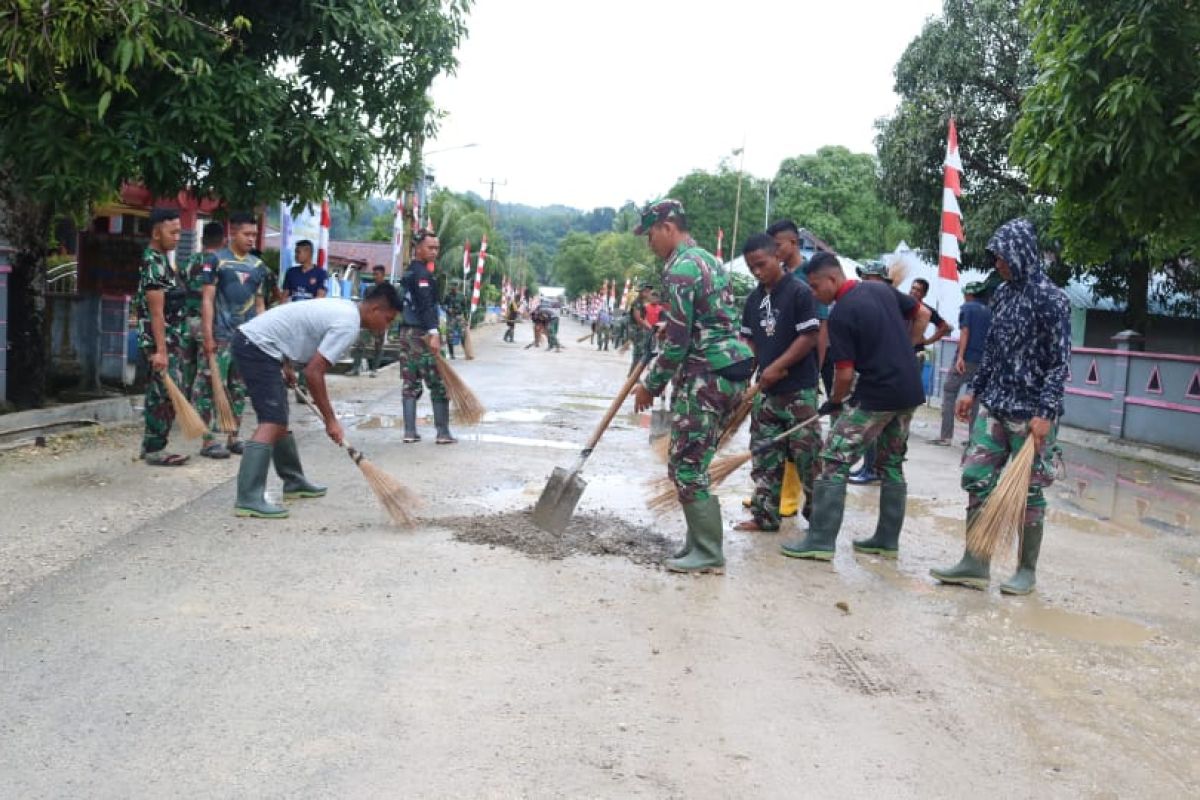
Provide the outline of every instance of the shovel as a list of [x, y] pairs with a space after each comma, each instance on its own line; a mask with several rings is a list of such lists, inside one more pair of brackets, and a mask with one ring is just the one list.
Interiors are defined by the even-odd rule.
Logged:
[[648, 362], [643, 359], [629, 376], [570, 470], [555, 467], [533, 511], [533, 521], [536, 526], [550, 533], [561, 534], [567, 528], [575, 508], [586, 486], [586, 482], [579, 475], [585, 463], [621, 406], [639, 379]]

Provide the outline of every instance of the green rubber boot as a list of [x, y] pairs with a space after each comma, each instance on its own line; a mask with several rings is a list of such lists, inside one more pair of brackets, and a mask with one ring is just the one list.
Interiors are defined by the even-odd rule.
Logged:
[[237, 479], [237, 498], [235, 504], [235, 513], [237, 517], [288, 518], [288, 511], [284, 508], [267, 502], [264, 497], [267, 475], [272, 459], [273, 446], [253, 441], [245, 442]]
[[293, 433], [289, 432], [274, 445], [273, 458], [276, 471], [283, 482], [283, 495], [285, 499], [315, 498], [324, 496], [327, 491], [326, 487], [311, 483], [304, 475]]
[[417, 431], [417, 398], [404, 397], [402, 400], [402, 409], [404, 428], [403, 443], [412, 443], [420, 441], [421, 437]]
[[836, 540], [842, 523], [847, 487], [846, 483], [821, 479], [814, 482], [812, 518], [808, 532], [801, 539], [784, 542], [781, 547], [781, 551], [785, 556], [804, 559], [828, 561], [833, 559], [836, 547]]
[[1012, 577], [1000, 586], [1000, 591], [1005, 594], [1016, 595], [1026, 595], [1032, 592], [1036, 585], [1036, 566], [1040, 551], [1043, 535], [1043, 523], [1039, 522], [1023, 528], [1020, 548], [1018, 569]]
[[723, 555], [723, 525], [718, 499], [711, 496], [706, 499], [682, 505], [691, 536], [691, 545], [683, 556], [669, 559], [665, 563], [666, 568], [673, 572], [702, 573], [723, 573], [725, 561]]
[[907, 484], [903, 482], [895, 483], [884, 482], [881, 486], [879, 515], [875, 532], [871, 538], [853, 542], [853, 549], [858, 552], [879, 555], [886, 558], [896, 559], [898, 555], [898, 542], [905, 517], [907, 493]]
[[433, 408], [436, 431], [436, 444], [452, 444], [457, 443], [457, 440], [452, 434], [449, 427], [451, 412], [450, 411], [450, 404], [448, 400], [433, 400]]
[[[990, 563], [973, 555], [970, 551], [964, 548], [964, 553], [959, 563], [951, 567], [930, 569], [931, 576], [943, 583], [957, 585], [961, 585], [980, 590], [987, 590], [990, 580]], [[979, 512], [968, 511], [965, 529], [969, 531]]]

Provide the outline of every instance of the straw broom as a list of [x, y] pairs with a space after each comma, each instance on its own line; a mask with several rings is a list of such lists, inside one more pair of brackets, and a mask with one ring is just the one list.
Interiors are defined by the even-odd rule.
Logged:
[[444, 383], [458, 420], [467, 425], [476, 425], [480, 423], [486, 413], [486, 409], [462, 379], [442, 357], [440, 353], [434, 353], [438, 372]]
[[474, 360], [474, 353], [470, 335], [470, 330], [469, 325], [464, 328], [462, 335], [462, 346], [467, 360]]
[[[803, 428], [808, 426], [819, 420], [819, 416], [816, 415], [766, 441], [761, 443], [748, 452], [719, 458], [712, 462], [709, 471], [709, 482], [710, 488], [717, 486], [752, 459], [756, 455], [768, 450]], [[655, 513], [663, 513], [671, 509], [677, 502], [677, 492], [674, 484], [669, 477], [656, 479], [652, 485], [654, 493], [646, 505]]]
[[[416, 519], [411, 510], [421, 504], [420, 498], [413, 491], [367, 460], [363, 454], [343, 440], [340, 445], [359, 468], [372, 491], [391, 519], [397, 527], [408, 528], [414, 526]], [[324, 424], [325, 419], [323, 415], [303, 390], [297, 388], [296, 394]]]
[[216, 355], [209, 356], [210, 378], [218, 427], [221, 432], [232, 433], [237, 430], [237, 421], [232, 409], [228, 395], [225, 390], [224, 382], [221, 375]]
[[593, 333], [589, 333], [577, 338], [577, 343], [581, 343], [587, 340], [592, 338], [594, 334]]
[[1036, 456], [1036, 449], [1033, 436], [1029, 436], [1022, 447], [1005, 468], [995, 488], [986, 501], [967, 533], [966, 539], [967, 549], [977, 558], [989, 561], [998, 553], [1006, 552], [1022, 527], [1033, 463]]
[[168, 371], [164, 370], [160, 373], [181, 429], [186, 438], [196, 438], [201, 436], [208, 430], [208, 426], [173, 380]]
[[[718, 451], [727, 446], [738, 431], [752, 410], [754, 397], [760, 392], [760, 387], [756, 384], [745, 392], [738, 406], [722, 431], [717, 447]], [[652, 442], [652, 450], [659, 460], [665, 462], [668, 456], [670, 436], [664, 436]]]

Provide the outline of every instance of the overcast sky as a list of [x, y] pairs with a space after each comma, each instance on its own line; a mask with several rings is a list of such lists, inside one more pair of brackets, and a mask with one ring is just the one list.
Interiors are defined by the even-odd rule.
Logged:
[[[704, 3], [645, 0], [477, 0], [468, 21], [469, 35], [460, 48], [458, 74], [437, 80], [433, 99], [447, 115], [436, 140], [426, 145], [427, 161], [442, 186], [488, 195], [484, 180], [508, 181], [495, 189], [499, 200], [537, 205], [561, 203], [586, 209], [644, 201], [665, 193], [678, 178], [695, 169], [712, 170], [745, 141], [745, 170], [760, 177], [772, 176], [783, 159], [837, 143], [857, 152], [873, 152], [874, 121], [895, 109], [892, 71], [897, 59], [928, 17], [940, 13], [941, 0], [837, 0], [823, 3], [781, 0], [712, 0]], [[478, 147], [451, 150], [472, 142]]]

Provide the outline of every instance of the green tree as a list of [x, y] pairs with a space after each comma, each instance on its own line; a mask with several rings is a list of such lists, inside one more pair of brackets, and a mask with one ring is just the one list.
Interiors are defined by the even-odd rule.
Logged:
[[912, 230], [881, 197], [875, 157], [869, 154], [853, 154], [842, 146], [822, 147], [815, 155], [804, 155], [786, 159], [781, 165], [772, 185], [772, 217], [790, 218], [817, 234], [839, 252], [855, 259], [874, 258], [894, 248], [898, 242], [909, 237]]
[[1098, 274], [1109, 293], [1124, 288], [1128, 301], [1126, 324], [1144, 333], [1148, 320], [1147, 304], [1152, 270], [1168, 262], [1175, 263], [1200, 240], [1200, 24], [1200, 9], [1193, 0], [1115, 0], [1104, 4], [1074, 0], [1028, 0], [1023, 20], [1037, 32], [1031, 44], [1039, 79], [1026, 96], [1011, 148], [1016, 159], [1029, 173], [1035, 188], [1058, 198], [1053, 211], [1054, 233], [1062, 239], [1064, 256]]
[[398, 167], [432, 129], [433, 116], [428, 91], [435, 76], [454, 67], [454, 49], [463, 34], [469, 0], [411, 3], [398, 0], [357, 0], [338, 3], [230, 3], [226, 0], [12, 0], [0, 10], [0, 200], [5, 235], [16, 250], [10, 288], [11, 394], [20, 406], [40, 405], [45, 398], [46, 354], [44, 327], [45, 249], [56, 214], [84, 215], [90, 204], [112, 196], [124, 181], [138, 181], [162, 197], [182, 191], [224, 198], [231, 208], [246, 208], [286, 200], [352, 199], [408, 182]]
[[[716, 253], [718, 229], [724, 229], [725, 239], [723, 256], [727, 259], [740, 248], [741, 242], [732, 242], [735, 211], [738, 193], [738, 173], [724, 161], [714, 173], [697, 170], [679, 180], [668, 192], [668, 196], [680, 201], [684, 206], [693, 238], [704, 248]], [[750, 233], [761, 229], [765, 211], [766, 195], [766, 181], [743, 174], [737, 238], [744, 240]]]
[[567, 234], [559, 244], [554, 261], [554, 278], [565, 289], [568, 296], [573, 297], [595, 291], [600, 284], [601, 279], [596, 271], [596, 255], [597, 245], [596, 238], [580, 231]]
[[1015, 216], [1029, 216], [1043, 230], [1050, 206], [1032, 193], [1026, 175], [1009, 160], [1009, 147], [1025, 94], [1034, 83], [1035, 73], [1030, 48], [1032, 32], [1020, 15], [1023, 0], [944, 0], [942, 16], [929, 20], [920, 34], [908, 46], [895, 67], [895, 90], [902, 100], [894, 115], [877, 123], [877, 147], [883, 196], [912, 227], [911, 245], [936, 254], [939, 246], [944, 162], [949, 117], [955, 117], [959, 135], [960, 154], [965, 170], [962, 202], [966, 239], [963, 255], [965, 264], [982, 264], [985, 245], [996, 226]]

